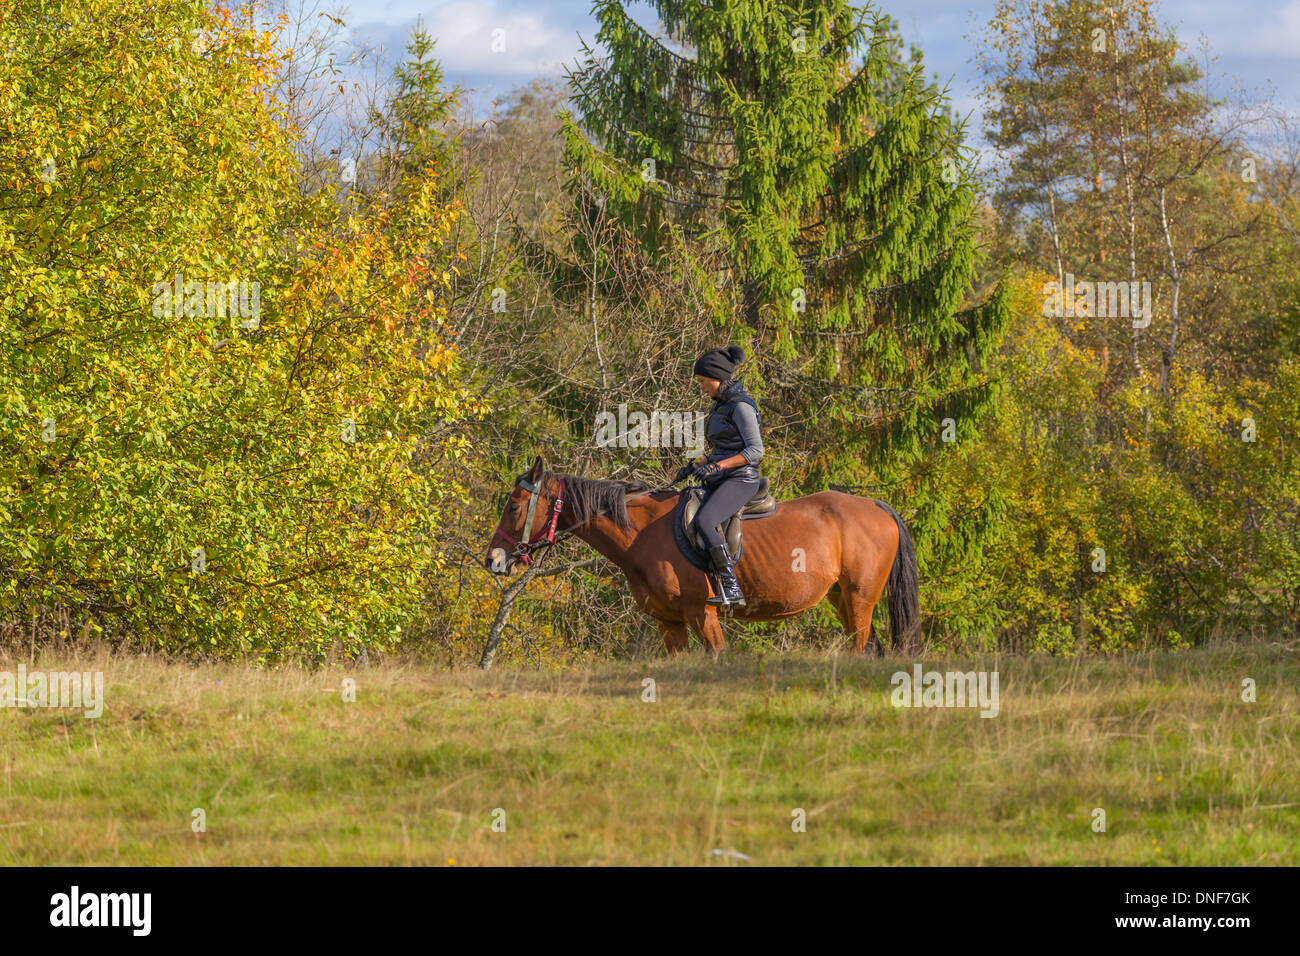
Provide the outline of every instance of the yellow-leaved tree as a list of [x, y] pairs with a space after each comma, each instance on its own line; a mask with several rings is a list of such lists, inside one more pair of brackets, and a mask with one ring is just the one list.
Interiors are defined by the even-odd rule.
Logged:
[[63, 608], [94, 630], [171, 649], [270, 660], [389, 645], [418, 611], [419, 598], [442, 562], [434, 541], [449, 502], [459, 493], [429, 462], [452, 460], [465, 451], [447, 423], [476, 413], [440, 304], [453, 262], [447, 241], [457, 207], [438, 196], [436, 168], [428, 164], [403, 183], [404, 202], [344, 216], [335, 191], [305, 189], [284, 112], [272, 93], [278, 45], [276, 31], [254, 28], [252, 16], [186, 0], [15, 0], [0, 11], [0, 587], [0, 621]]

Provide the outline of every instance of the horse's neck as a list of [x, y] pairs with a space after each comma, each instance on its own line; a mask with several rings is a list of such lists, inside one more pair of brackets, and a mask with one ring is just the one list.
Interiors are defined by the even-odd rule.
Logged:
[[600, 515], [572, 531], [575, 536], [621, 567], [629, 560], [629, 554], [637, 537], [646, 526], [667, 510], [671, 509], [673, 503], [656, 501], [647, 496], [639, 496], [626, 500], [630, 523], [627, 528], [621, 528], [608, 516]]

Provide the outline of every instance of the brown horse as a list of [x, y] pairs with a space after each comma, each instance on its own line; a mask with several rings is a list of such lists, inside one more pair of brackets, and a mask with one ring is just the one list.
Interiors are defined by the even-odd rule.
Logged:
[[[891, 644], [896, 649], [915, 650], [919, 621], [917, 571], [913, 543], [901, 517], [883, 502], [830, 491], [781, 502], [775, 514], [743, 523], [743, 558], [736, 573], [748, 603], [733, 610], [744, 620], [774, 620], [800, 614], [829, 597], [845, 630], [856, 638], [856, 652], [881, 653], [872, 622], [873, 610], [888, 585]], [[518, 477], [489, 545], [485, 565], [496, 574], [509, 574], [519, 560], [528, 565], [537, 549], [548, 548], [565, 532], [578, 537], [620, 567], [640, 608], [656, 620], [669, 652], [686, 651], [689, 626], [717, 655], [726, 646], [715, 606], [705, 603], [711, 592], [709, 576], [688, 562], [675, 544], [673, 524], [679, 493], [653, 489], [643, 483], [599, 480], [545, 471], [539, 456], [529, 471]]]

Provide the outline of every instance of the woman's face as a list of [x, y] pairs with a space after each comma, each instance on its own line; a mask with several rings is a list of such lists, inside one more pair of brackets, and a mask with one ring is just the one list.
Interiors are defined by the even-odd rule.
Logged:
[[714, 397], [723, 383], [719, 380], [697, 375], [695, 379], [702, 392], [709, 397]]

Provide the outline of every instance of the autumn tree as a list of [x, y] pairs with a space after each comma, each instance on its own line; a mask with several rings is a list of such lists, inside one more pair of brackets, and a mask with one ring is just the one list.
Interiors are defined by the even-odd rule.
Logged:
[[1200, 366], [1217, 347], [1227, 345], [1206, 322], [1188, 335], [1188, 313], [1206, 316], [1222, 309], [1225, 275], [1247, 276], [1256, 270], [1261, 204], [1251, 202], [1254, 159], [1243, 144], [1254, 119], [1249, 110], [1233, 109], [1206, 94], [1202, 69], [1159, 17], [1154, 0], [1001, 0], [986, 27], [977, 60], [985, 76], [987, 137], [999, 154], [994, 200], [1007, 228], [1024, 232], [1024, 252], [1033, 264], [1051, 269], [1062, 286], [1070, 275], [1087, 282], [1149, 283], [1153, 295], [1152, 315], [1106, 316], [1077, 309], [1062, 317], [1062, 330], [1096, 351], [1112, 382], [1152, 372], [1166, 391], [1170, 365], [1190, 342], [1192, 364]]
[[449, 263], [446, 240], [456, 212], [438, 197], [436, 170], [428, 165], [410, 180], [403, 206], [341, 216], [334, 192], [303, 189], [290, 125], [275, 95], [277, 34], [253, 26], [247, 11], [223, 11], [185, 0], [19, 0], [0, 16], [0, 384], [0, 611], [11, 618], [71, 607], [78, 623], [128, 641], [266, 660], [391, 645], [418, 613], [425, 583], [444, 559], [431, 544], [451, 489], [418, 461], [460, 455], [464, 442], [438, 425], [466, 413], [459, 359], [441, 339], [404, 334], [408, 327], [439, 326]]

